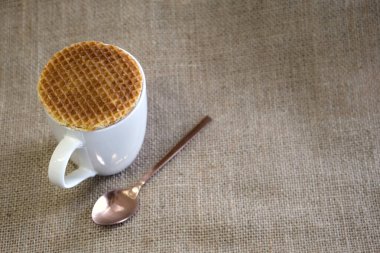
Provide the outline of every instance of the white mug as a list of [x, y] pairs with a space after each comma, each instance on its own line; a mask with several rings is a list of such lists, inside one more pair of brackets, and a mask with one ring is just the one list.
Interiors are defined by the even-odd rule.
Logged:
[[[144, 73], [138, 61], [130, 54], [127, 52], [136, 62], [142, 75], [143, 85], [140, 97], [136, 105], [130, 113], [124, 118], [118, 122], [110, 126], [98, 130], [90, 131], [83, 131], [60, 125], [48, 115], [49, 123], [51, 125], [53, 133], [59, 143], [52, 155], [49, 165], [48, 173], [49, 179], [52, 183], [63, 188], [70, 188], [78, 184], [88, 178], [97, 175], [111, 175], [120, 172], [129, 166], [136, 157], [141, 148], [145, 134], [147, 118], [147, 105], [146, 82]], [[65, 176], [66, 168], [69, 160], [72, 160], [78, 167], [76, 170]]]

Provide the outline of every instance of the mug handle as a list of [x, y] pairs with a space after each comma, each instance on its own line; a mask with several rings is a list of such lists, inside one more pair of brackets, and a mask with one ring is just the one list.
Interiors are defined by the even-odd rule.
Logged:
[[88, 166], [84, 166], [79, 163], [79, 168], [69, 174], [65, 177], [66, 168], [69, 160], [74, 151], [79, 148], [83, 147], [83, 142], [76, 138], [66, 135], [60, 142], [54, 151], [50, 160], [48, 172], [49, 181], [54, 184], [63, 188], [70, 188], [78, 184], [87, 178], [95, 176], [96, 172]]

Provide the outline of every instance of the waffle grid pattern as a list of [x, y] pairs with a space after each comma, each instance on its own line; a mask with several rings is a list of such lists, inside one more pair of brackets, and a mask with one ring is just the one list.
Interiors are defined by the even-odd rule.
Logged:
[[40, 100], [51, 117], [61, 124], [72, 128], [86, 130], [93, 130], [103, 128], [113, 124], [125, 117], [135, 106], [138, 100], [142, 90], [142, 75], [136, 62], [132, 57], [119, 48], [115, 46], [93, 41], [77, 43], [65, 48], [53, 55], [42, 71], [38, 86], [38, 92]]

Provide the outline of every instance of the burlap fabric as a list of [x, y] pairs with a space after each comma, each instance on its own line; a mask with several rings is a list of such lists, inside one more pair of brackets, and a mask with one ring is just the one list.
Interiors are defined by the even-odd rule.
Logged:
[[[0, 199], [0, 252], [380, 252], [380, 5], [378, 1], [149, 1], [25, 1], [7, 0], [0, 3]], [[72, 43], [84, 40], [97, 40], [117, 45], [134, 54], [141, 62], [147, 77], [149, 112], [146, 138], [140, 155], [132, 166], [118, 175], [91, 179], [70, 190], [55, 188], [47, 180], [47, 164], [56, 145], [36, 95], [36, 84], [43, 66], [54, 52]], [[128, 185], [138, 178], [206, 113], [215, 119], [195, 140], [142, 190], [139, 214], [124, 224], [112, 227], [101, 227], [92, 223], [90, 216], [92, 206], [97, 198], [107, 190]]]

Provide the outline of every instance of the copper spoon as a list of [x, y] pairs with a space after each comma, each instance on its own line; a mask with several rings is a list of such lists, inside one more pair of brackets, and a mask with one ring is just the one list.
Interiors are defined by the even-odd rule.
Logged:
[[123, 222], [129, 218], [137, 211], [138, 205], [138, 195], [141, 188], [149, 179], [178, 153], [201, 129], [211, 121], [211, 117], [206, 116], [162, 158], [160, 161], [139, 180], [126, 189], [119, 189], [108, 192], [99, 198], [94, 205], [92, 212], [92, 218], [95, 223], [99, 225], [111, 225]]

